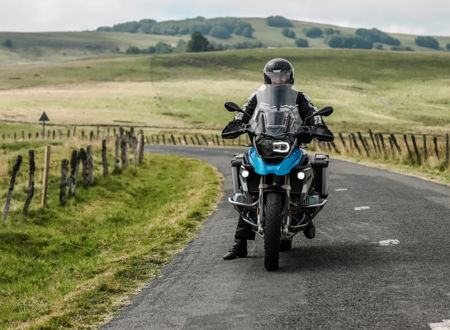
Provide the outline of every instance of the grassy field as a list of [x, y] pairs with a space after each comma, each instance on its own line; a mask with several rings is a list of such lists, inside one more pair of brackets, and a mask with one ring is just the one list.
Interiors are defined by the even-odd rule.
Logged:
[[326, 122], [336, 131], [365, 130], [369, 129], [385, 131], [431, 133], [449, 132], [450, 124], [449, 98], [450, 80], [450, 53], [408, 53], [363, 51], [353, 50], [271, 49], [237, 51], [197, 54], [175, 54], [163, 56], [128, 56], [72, 61], [54, 64], [25, 66], [0, 69], [0, 119], [20, 121], [34, 123], [44, 110], [55, 124], [86, 124], [91, 123], [166, 126], [188, 129], [193, 127], [220, 130], [232, 116], [223, 109], [223, 103], [229, 99], [242, 104], [251, 93], [260, 86], [262, 79], [262, 68], [268, 59], [279, 56], [291, 60], [296, 68], [296, 88], [307, 93], [317, 106], [333, 105], [335, 112]]
[[[0, 195], [4, 196], [8, 185], [7, 164], [11, 165], [17, 154], [25, 155], [29, 148], [36, 149], [37, 173], [37, 192], [27, 217], [21, 215], [27, 181], [27, 165], [25, 156], [14, 193], [10, 216], [0, 226], [0, 328], [49, 328], [97, 326], [110, 316], [123, 299], [138, 289], [152, 277], [158, 274], [161, 268], [194, 237], [201, 224], [218, 200], [221, 180], [216, 170], [202, 162], [174, 156], [148, 155], [142, 166], [125, 170], [119, 175], [113, 175], [105, 180], [97, 170], [95, 185], [86, 190], [78, 187], [76, 198], [69, 201], [68, 205], [60, 206], [58, 201], [59, 189], [58, 168], [51, 171], [48, 206], [45, 210], [40, 207], [40, 185], [42, 161], [42, 147], [49, 142], [18, 142], [0, 144], [2, 167], [0, 172], [1, 188]], [[54, 142], [52, 148], [54, 161], [70, 154], [71, 145], [66, 142]], [[98, 146], [94, 146], [95, 160], [99, 160]]]

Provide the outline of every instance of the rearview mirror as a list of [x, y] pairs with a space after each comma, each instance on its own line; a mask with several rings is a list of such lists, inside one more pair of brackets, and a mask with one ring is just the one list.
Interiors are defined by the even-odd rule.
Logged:
[[319, 116], [328, 116], [332, 114], [334, 110], [333, 109], [331, 106], [327, 106], [321, 109], [309, 116], [305, 118], [305, 121], [310, 118], [312, 117]]
[[243, 111], [238, 105], [233, 102], [226, 102], [224, 105], [226, 109], [230, 112], [243, 112]]

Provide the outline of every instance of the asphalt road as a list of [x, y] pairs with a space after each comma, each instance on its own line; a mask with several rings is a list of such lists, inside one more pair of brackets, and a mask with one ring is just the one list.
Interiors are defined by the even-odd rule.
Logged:
[[[294, 249], [280, 255], [280, 270], [268, 273], [263, 266], [263, 242], [258, 238], [249, 244], [249, 257], [230, 261], [221, 260], [232, 243], [238, 215], [224, 198], [206, 223], [200, 235], [164, 269], [162, 276], [154, 279], [122, 309], [118, 317], [104, 327], [109, 329], [197, 329], [265, 328], [320, 329], [429, 329], [450, 318], [450, 187], [414, 178], [333, 159], [330, 166], [330, 201], [316, 218], [316, 238], [308, 241], [301, 233], [294, 238]], [[231, 173], [229, 160], [236, 151], [232, 149], [151, 146], [146, 151], [182, 155], [205, 160], [216, 166], [225, 176], [225, 198], [231, 195]]]

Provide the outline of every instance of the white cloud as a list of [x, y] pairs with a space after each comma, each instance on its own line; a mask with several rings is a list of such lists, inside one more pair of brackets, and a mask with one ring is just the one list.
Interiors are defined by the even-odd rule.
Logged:
[[288, 18], [357, 27], [376, 27], [391, 32], [413, 33], [439, 35], [450, 35], [450, 0], [429, 0], [425, 2], [421, 0], [342, 0], [338, 1], [326, 0], [293, 0], [281, 2], [270, 0], [250, 0], [246, 1], [230, 0], [78, 0], [18, 0], [12, 1], [0, 0], [0, 31], [84, 30], [131, 20], [138, 20], [144, 18], [151, 18], [159, 20], [170, 19], [180, 19], [188, 17], [201, 16], [209, 17], [228, 16], [265, 17], [271, 15], [282, 15]]

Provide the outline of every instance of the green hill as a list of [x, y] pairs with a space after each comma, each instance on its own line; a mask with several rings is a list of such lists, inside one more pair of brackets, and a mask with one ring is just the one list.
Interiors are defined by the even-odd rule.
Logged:
[[[324, 24], [292, 20], [288, 21], [290, 25], [289, 30], [290, 37], [283, 35], [283, 31], [286, 27], [269, 26], [266, 18], [225, 18], [207, 19], [199, 18], [174, 21], [157, 22], [150, 20], [142, 20], [138, 22], [127, 22], [118, 24], [112, 27], [100, 27], [97, 31], [67, 32], [29, 33], [0, 32], [0, 67], [39, 61], [51, 62], [69, 59], [102, 56], [123, 53], [131, 46], [143, 49], [156, 45], [160, 41], [175, 47], [180, 40], [189, 41], [191, 31], [199, 30], [203, 32], [209, 41], [224, 48], [244, 48], [251, 44], [262, 43], [263, 47], [296, 47], [296, 39], [300, 38], [306, 40], [310, 48], [331, 48], [327, 43], [332, 36], [326, 32], [333, 32], [335, 37], [346, 38], [355, 38], [358, 29]], [[415, 44], [416, 35], [396, 34], [389, 33], [389, 37], [396, 38], [401, 45], [397, 46], [376, 42], [372, 43], [373, 49], [391, 50], [392, 46], [398, 49], [409, 49], [413, 51], [437, 51], [433, 48], [421, 47]], [[450, 36], [433, 36], [439, 43], [440, 50], [445, 50], [450, 41]], [[318, 28], [323, 32], [321, 37], [308, 37], [308, 30], [312, 28]], [[356, 47], [350, 43], [350, 47]]]

